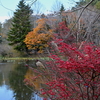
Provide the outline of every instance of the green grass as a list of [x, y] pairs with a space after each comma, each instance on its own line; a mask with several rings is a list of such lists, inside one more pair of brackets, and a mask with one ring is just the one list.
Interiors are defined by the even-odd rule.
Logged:
[[4, 57], [0, 57], [0, 60], [33, 60], [37, 59], [46, 60], [50, 60], [50, 58], [48, 57], [36, 57], [32, 58], [28, 57], [18, 57], [12, 58], [14, 57], [10, 58]]

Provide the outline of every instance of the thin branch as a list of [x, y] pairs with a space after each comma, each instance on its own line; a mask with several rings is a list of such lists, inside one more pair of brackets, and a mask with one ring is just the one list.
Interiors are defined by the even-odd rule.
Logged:
[[25, 1], [30, 1], [30, 7], [38, 0], [27, 0]]
[[[88, 41], [89, 39], [89, 37], [92, 32], [88, 32], [88, 30], [92, 30], [89, 28], [91, 28], [93, 24], [95, 24], [100, 17], [100, 13], [98, 13], [95, 17], [93, 21], [91, 22], [90, 23], [87, 28], [87, 30], [83, 37], [84, 39], [86, 35], [87, 37], [88, 38], [84, 41]], [[90, 33], [90, 34], [89, 35], [89, 33]]]
[[99, 19], [100, 15], [100, 12], [95, 18], [93, 22], [91, 23], [93, 24]]
[[76, 22], [72, 28], [73, 29], [78, 22], [84, 11], [94, 0], [91, 0], [82, 10], [79, 17], [78, 18]]
[[33, 89], [31, 89], [28, 85], [24, 84], [27, 88], [33, 92], [34, 92]]
[[[86, 6], [80, 6], [82, 7], [75, 8], [69, 12], [69, 11], [65, 13], [71, 13], [82, 9]], [[92, 12], [99, 13], [88, 8], [84, 8]]]
[[0, 5], [4, 8], [13, 12], [14, 12], [14, 11], [6, 7], [2, 4], [1, 0], [0, 1]]
[[79, 84], [80, 91], [82, 94], [82, 100], [84, 100], [83, 94], [84, 96], [82, 89], [81, 85], [80, 87], [81, 84]]
[[[66, 39], [70, 34], [73, 34], [71, 33], [73, 29], [73, 30], [77, 23], [77, 24], [80, 18], [80, 19], [84, 11], [94, 0], [91, 0], [86, 6], [79, 9], [82, 9], [82, 10], [77, 20], [71, 29], [71, 30], [68, 35], [65, 36]], [[82, 8], [83, 8], [83, 9]]]

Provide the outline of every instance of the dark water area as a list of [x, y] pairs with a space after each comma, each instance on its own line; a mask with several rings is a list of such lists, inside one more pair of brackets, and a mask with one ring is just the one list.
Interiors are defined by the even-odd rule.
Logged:
[[27, 72], [28, 68], [26, 67], [25, 66], [25, 62], [23, 61], [16, 61], [14, 62], [0, 63], [0, 100], [43, 100], [43, 97], [41, 97], [37, 94], [35, 93], [38, 92], [34, 89], [30, 87], [30, 88], [27, 87], [24, 82], [25, 76]]

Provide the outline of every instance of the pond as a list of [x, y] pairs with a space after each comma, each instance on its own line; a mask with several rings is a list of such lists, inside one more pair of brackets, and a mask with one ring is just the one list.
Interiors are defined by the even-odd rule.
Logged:
[[32, 90], [30, 89], [31, 87], [30, 88], [25, 85], [24, 81], [25, 75], [27, 72], [28, 68], [26, 66], [25, 68], [25, 63], [27, 62], [23, 61], [16, 61], [14, 62], [0, 63], [0, 100], [43, 100], [43, 97], [39, 97], [41, 96], [37, 95], [37, 91], [36, 90], [32, 88]]

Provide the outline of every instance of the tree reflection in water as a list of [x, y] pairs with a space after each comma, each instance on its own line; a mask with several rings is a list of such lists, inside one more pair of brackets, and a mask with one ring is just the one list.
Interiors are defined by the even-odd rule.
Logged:
[[3, 74], [0, 70], [0, 86], [4, 85], [3, 84]]
[[49, 95], [42, 95], [41, 92], [42, 87], [43, 88], [47, 88], [46, 82], [49, 82], [47, 81], [52, 79], [50, 77], [47, 73], [50, 71], [47, 69], [46, 69], [42, 66], [37, 66], [37, 68], [34, 64], [34, 66], [29, 65], [29, 68], [26, 73], [24, 81], [26, 85], [33, 87], [34, 89], [38, 91], [39, 95], [40, 96], [44, 98], [47, 98], [49, 100]]
[[[16, 65], [14, 70], [10, 72], [9, 77], [10, 86], [14, 92], [14, 96], [15, 100], [42, 100], [42, 98], [38, 99], [34, 98], [36, 97], [34, 89], [31, 90], [28, 88], [27, 87], [24, 83], [24, 81], [23, 83], [24, 77], [26, 73], [28, 68], [25, 67], [23, 63], [19, 64], [16, 64]], [[38, 95], [37, 97], [39, 98]]]

